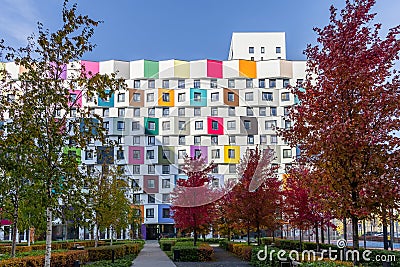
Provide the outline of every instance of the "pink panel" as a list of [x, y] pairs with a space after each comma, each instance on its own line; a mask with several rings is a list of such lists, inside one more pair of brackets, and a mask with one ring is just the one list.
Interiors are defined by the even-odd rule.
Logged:
[[[208, 130], [208, 134], [217, 135], [222, 135], [224, 134], [223, 123], [223, 118], [217, 117], [208, 117], [207, 120]], [[217, 121], [218, 125], [218, 129], [212, 129], [212, 127], [213, 121]]]
[[223, 67], [222, 65], [222, 61], [214, 60], [207, 60], [207, 77], [218, 78], [223, 78], [222, 71]]
[[[136, 146], [129, 146], [128, 149], [128, 163], [131, 164], [144, 164], [144, 147]], [[134, 159], [133, 156], [134, 153], [132, 152], [135, 150], [139, 150], [140, 152], [140, 158], [138, 159]]]
[[[85, 66], [85, 70], [87, 74], [88, 79], [89, 78], [93, 76], [99, 72], [99, 62], [83, 61], [81, 61], [81, 65]], [[90, 75], [89, 76], [89, 71], [92, 74]]]
[[80, 108], [81, 106], [82, 108], [82, 95], [81, 90], [69, 90], [69, 94], [72, 95], [72, 94], [76, 95], [76, 101], [72, 102], [69, 102], [68, 105], [71, 106], [73, 105]]

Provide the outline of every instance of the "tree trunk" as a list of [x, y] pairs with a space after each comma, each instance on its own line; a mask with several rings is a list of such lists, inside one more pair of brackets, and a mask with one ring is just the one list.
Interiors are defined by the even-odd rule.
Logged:
[[345, 217], [343, 220], [343, 239], [347, 241], [347, 221]]
[[388, 230], [387, 223], [386, 214], [384, 214], [382, 222], [383, 230], [383, 238], [384, 246], [384, 250], [388, 250], [389, 249], [388, 240]]
[[94, 225], [95, 233], [94, 239], [95, 243], [95, 247], [98, 247], [98, 243], [99, 237], [98, 228], [97, 224]]
[[321, 222], [321, 244], [324, 244], [325, 242], [324, 229], [323, 222]]
[[195, 226], [194, 231], [194, 243], [193, 243], [195, 247], [197, 243], [197, 229]]
[[330, 234], [330, 220], [327, 225], [327, 234], [328, 244], [331, 244], [331, 240], [329, 239], [331, 239]]
[[110, 230], [110, 245], [113, 245], [113, 228], [111, 225]]
[[[352, 228], [353, 234], [352, 232], [353, 242], [353, 249], [358, 251], [359, 249], [359, 242], [358, 225], [358, 217], [353, 215], [351, 217], [352, 224]], [[357, 257], [354, 257], [353, 264], [354, 266], [358, 266], [358, 262]]]
[[228, 242], [231, 241], [231, 229], [232, 228], [228, 227]]
[[261, 245], [260, 234], [260, 226], [258, 222], [257, 225], [257, 243], [259, 247]]
[[319, 230], [318, 223], [316, 223], [315, 226], [315, 232], [316, 240], [316, 244], [317, 248], [316, 246], [317, 251], [319, 251], [319, 233], [318, 228]]
[[247, 244], [250, 245], [250, 227], [248, 224], [247, 229]]
[[44, 267], [50, 267], [51, 261], [51, 252], [52, 234], [52, 209], [49, 207], [47, 207], [46, 210], [46, 245], [45, 258], [45, 262]]
[[18, 218], [19, 218], [18, 213], [18, 199], [16, 199], [14, 205], [13, 219], [12, 232], [12, 240], [11, 257], [13, 258], [15, 257], [16, 249], [17, 238], [17, 234]]
[[363, 235], [364, 233], [363, 237], [364, 249], [366, 249], [366, 227], [365, 218], [363, 221]]
[[299, 239], [300, 251], [302, 251], [302, 230], [300, 229]]
[[28, 246], [32, 245], [31, 244], [31, 229], [29, 226], [28, 231]]
[[394, 221], [392, 215], [393, 217], [393, 213], [391, 213], [390, 226], [390, 241], [391, 239], [390, 246], [391, 250], [395, 249], [394, 248], [394, 241], [395, 243], [394, 234]]

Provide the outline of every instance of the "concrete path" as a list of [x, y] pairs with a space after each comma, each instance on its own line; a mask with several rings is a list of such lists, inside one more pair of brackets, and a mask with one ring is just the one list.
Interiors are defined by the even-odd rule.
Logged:
[[144, 247], [136, 258], [134, 259], [132, 267], [177, 267], [160, 248], [158, 242], [154, 240], [147, 240], [145, 243]]

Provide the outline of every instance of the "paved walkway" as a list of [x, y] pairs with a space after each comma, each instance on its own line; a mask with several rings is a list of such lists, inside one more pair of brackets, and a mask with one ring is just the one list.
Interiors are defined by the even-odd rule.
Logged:
[[211, 262], [175, 262], [176, 266], [179, 267], [199, 267], [203, 266], [214, 267], [247, 267], [251, 266], [250, 264], [246, 262], [241, 260], [232, 254], [217, 246], [212, 245], [214, 250], [214, 260]]
[[132, 267], [177, 267], [160, 248], [158, 242], [155, 240], [147, 240], [145, 243], [144, 247], [136, 258], [134, 259]]

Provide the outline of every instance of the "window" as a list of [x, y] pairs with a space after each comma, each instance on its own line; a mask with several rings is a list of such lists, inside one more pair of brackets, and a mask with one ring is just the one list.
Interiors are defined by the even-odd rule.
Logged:
[[182, 88], [180, 89], [185, 88], [185, 80], [178, 80], [178, 88]]
[[277, 139], [277, 135], [272, 135], [270, 136], [271, 144], [277, 144], [278, 143]]
[[117, 121], [117, 130], [121, 131], [125, 130], [125, 122], [121, 121]]
[[170, 188], [170, 179], [162, 179], [162, 188], [166, 189], [164, 188]]
[[140, 136], [133, 136], [133, 144], [140, 144]]
[[[168, 208], [163, 208], [162, 211], [162, 218], [170, 218], [170, 209]], [[170, 200], [166, 201], [166, 202], [170, 202], [168, 201]]]
[[228, 158], [233, 159], [235, 158], [235, 149], [228, 149]]
[[186, 121], [178, 121], [178, 124], [179, 130], [186, 130]]
[[234, 174], [232, 173], [236, 173], [236, 165], [234, 164], [229, 164], [229, 173]]
[[261, 61], [265, 60], [263, 59], [265, 58], [261, 57]]
[[290, 84], [289, 79], [283, 79], [283, 88], [287, 88]]
[[211, 107], [211, 116], [218, 116], [218, 108], [216, 107]]
[[162, 174], [170, 174], [170, 165], [162, 165]]
[[303, 79], [297, 79], [296, 84], [298, 87], [302, 87], [303, 85]]
[[103, 117], [108, 117], [109, 115], [109, 109], [108, 108], [104, 108], [103, 111]]
[[265, 101], [273, 101], [273, 93], [269, 92], [262, 92], [262, 100]]
[[103, 128], [108, 131], [109, 129], [109, 122], [107, 121], [105, 122], [103, 122]]
[[200, 145], [201, 141], [201, 136], [194, 136], [194, 144], [196, 145]]
[[147, 111], [150, 117], [154, 117], [156, 114], [156, 108], [149, 108], [149, 110]]
[[218, 130], [218, 121], [212, 120], [212, 130]]
[[254, 61], [254, 57], [251, 57], [251, 61]]
[[276, 88], [276, 79], [269, 79], [269, 88]]
[[270, 116], [277, 116], [277, 107], [270, 107]]
[[246, 110], [247, 116], [253, 116], [254, 114], [253, 109], [251, 107], [247, 107]]
[[196, 158], [200, 158], [202, 155], [202, 151], [199, 149], [195, 149], [194, 153], [194, 157]]
[[265, 135], [260, 135], [260, 144], [266, 144], [267, 142], [267, 136]]
[[149, 121], [148, 124], [148, 129], [151, 130], [155, 130], [156, 126], [156, 123], [152, 121]]
[[154, 150], [147, 150], [146, 153], [146, 158], [149, 159], [154, 159], [155, 157], [155, 155]]
[[140, 122], [138, 121], [132, 121], [132, 130], [139, 130], [140, 128]]
[[229, 144], [235, 144], [236, 143], [236, 139], [235, 136], [229, 136]]
[[148, 203], [150, 204], [154, 204], [155, 202], [155, 195], [153, 194], [148, 194]]
[[125, 100], [125, 93], [119, 93], [117, 99], [118, 102], [124, 102]]
[[140, 80], [134, 80], [134, 88], [140, 88]]
[[259, 88], [265, 88], [265, 79], [259, 79]]
[[[170, 202], [170, 194], [162, 194], [162, 201], [163, 203], [167, 203]], [[163, 218], [169, 218], [164, 214], [164, 210], [168, 210], [168, 217], [169, 215], [169, 210], [168, 208], [164, 208], [163, 211]]]
[[170, 140], [169, 136], [164, 136], [162, 137], [163, 143], [163, 145], [169, 145], [170, 144]]
[[229, 79], [228, 82], [228, 88], [235, 88], [235, 80], [233, 79]]
[[290, 149], [284, 149], [283, 152], [283, 158], [291, 158], [292, 156], [292, 150]]
[[124, 117], [125, 115], [125, 108], [119, 108], [118, 111], [118, 116], [120, 117]]
[[276, 53], [279, 54], [281, 53], [281, 47], [276, 47]]
[[218, 165], [217, 165], [212, 169], [212, 173], [216, 174], [217, 172], [218, 174]]
[[162, 109], [162, 116], [169, 116], [169, 107], [166, 107]]
[[178, 140], [178, 144], [181, 145], [185, 145], [185, 140], [186, 140], [185, 136], [179, 136]]
[[155, 145], [155, 136], [148, 136], [148, 145]]
[[217, 88], [217, 79], [211, 79], [210, 82], [210, 88]]
[[251, 121], [247, 120], [244, 120], [244, 126], [246, 130], [250, 130], [251, 128]]
[[227, 121], [227, 129], [230, 130], [235, 130], [236, 128], [236, 121]]
[[264, 54], [265, 52], [265, 47], [261, 47], [261, 53]]
[[162, 87], [165, 88], [169, 88], [169, 80], [163, 80], [162, 83]]
[[219, 101], [219, 93], [211, 93], [211, 102], [214, 102]]
[[201, 116], [201, 108], [197, 107], [195, 108], [194, 109], [194, 116]]
[[124, 142], [124, 136], [118, 136], [117, 139], [118, 137], [117, 142], [119, 144], [123, 144]]
[[200, 80], [194, 80], [194, 88], [200, 88]]
[[185, 108], [178, 108], [178, 116], [185, 116]]
[[292, 164], [285, 164], [285, 173], [289, 173], [291, 168], [292, 168]]
[[153, 102], [154, 100], [154, 93], [147, 93], [146, 98], [147, 102]]
[[132, 165], [133, 167], [133, 174], [140, 174], [140, 165]]
[[230, 102], [234, 102], [235, 100], [235, 94], [232, 92], [228, 92], [227, 96], [228, 94], [228, 101]]
[[171, 157], [171, 151], [169, 150], [163, 150], [162, 153], [163, 151], [162, 156], [163, 154], [163, 159], [170, 159]]
[[170, 122], [169, 121], [165, 121], [163, 122], [162, 123], [162, 129], [165, 130], [170, 130]]
[[276, 128], [276, 120], [271, 120], [273, 121], [265, 121], [265, 130], [272, 130]]
[[228, 115], [231, 116], [235, 116], [235, 107], [229, 107], [228, 110]]
[[211, 144], [214, 145], [218, 145], [218, 136], [211, 136]]
[[259, 110], [259, 116], [266, 116], [266, 107], [260, 107]]
[[135, 159], [139, 160], [141, 156], [140, 150], [133, 150], [133, 159]]
[[290, 101], [290, 93], [288, 92], [284, 92], [286, 93], [282, 93], [281, 96], [281, 100], [284, 101]]
[[219, 159], [220, 157], [220, 149], [214, 149], [212, 150], [211, 151], [211, 158], [214, 159]]
[[274, 173], [278, 173], [279, 165], [279, 164], [274, 163], [272, 164], [271, 165], [271, 170], [272, 168]]
[[131, 188], [136, 189], [140, 187], [139, 183], [139, 179], [133, 179], [131, 184]]
[[185, 93], [178, 93], [178, 102], [184, 102], [185, 100]]
[[254, 54], [254, 47], [249, 47], [249, 52], [250, 54]]
[[117, 160], [123, 160], [125, 158], [124, 155], [124, 150], [117, 150]]
[[148, 83], [148, 88], [155, 88], [155, 80], [149, 80]]
[[246, 88], [253, 88], [253, 79], [246, 79]]
[[247, 92], [249, 93], [245, 93], [245, 100], [248, 101], [253, 101], [254, 99], [253, 93], [251, 92]]
[[201, 102], [201, 93], [197, 92], [194, 92], [194, 99], [192, 99], [196, 102]]
[[148, 174], [155, 174], [155, 165], [148, 165]]
[[247, 143], [250, 144], [254, 144], [254, 136], [252, 135], [248, 135], [247, 139]]
[[74, 108], [70, 110], [70, 116], [72, 117], [76, 117], [77, 113], [77, 110]]
[[93, 158], [93, 150], [89, 150], [85, 151], [85, 160], [92, 160]]
[[147, 187], [150, 188], [155, 188], [155, 180], [154, 179], [150, 179], [148, 180], [147, 181]]
[[202, 130], [203, 128], [203, 121], [196, 121], [195, 124], [195, 130]]
[[181, 159], [185, 158], [186, 154], [187, 156], [186, 150], [178, 150], [178, 159]]
[[162, 93], [162, 101], [166, 102], [170, 102], [170, 93]]
[[286, 116], [290, 114], [290, 107], [284, 107], [284, 115]]
[[154, 208], [149, 208], [147, 209], [146, 210], [146, 218], [154, 218]]
[[289, 120], [285, 120], [284, 123], [285, 129], [290, 129], [291, 127], [291, 121]]

